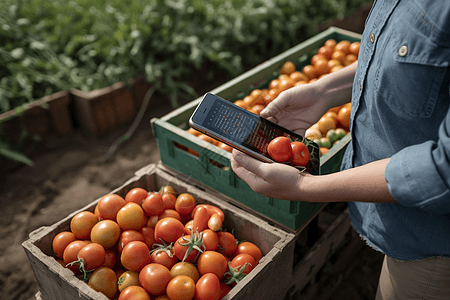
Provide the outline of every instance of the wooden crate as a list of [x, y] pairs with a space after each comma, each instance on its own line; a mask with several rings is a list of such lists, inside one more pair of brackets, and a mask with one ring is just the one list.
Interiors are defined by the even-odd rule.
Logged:
[[[252, 297], [259, 299], [275, 299], [286, 292], [290, 280], [278, 274], [292, 268], [294, 248], [294, 235], [273, 226], [253, 215], [202, 190], [185, 182], [181, 179], [166, 172], [152, 164], [137, 171], [134, 177], [112, 192], [123, 196], [134, 187], [142, 187], [148, 190], [158, 190], [161, 186], [169, 184], [175, 188], [178, 193], [188, 192], [194, 196], [198, 203], [208, 203], [218, 206], [224, 211], [225, 217], [224, 227], [228, 229], [235, 229], [235, 235], [238, 240], [245, 240], [252, 241], [260, 247], [264, 256], [256, 268], [232, 289], [225, 299], [248, 299]], [[80, 211], [87, 210], [93, 211], [99, 199], [68, 216], [60, 221], [48, 227], [42, 227], [31, 233], [29, 239], [22, 243], [36, 277], [40, 290], [36, 297], [43, 300], [58, 299], [107, 299], [105, 296], [89, 288], [87, 284], [80, 280], [67, 269], [61, 266], [52, 256], [52, 241], [56, 234], [70, 228], [70, 221], [73, 216]]]

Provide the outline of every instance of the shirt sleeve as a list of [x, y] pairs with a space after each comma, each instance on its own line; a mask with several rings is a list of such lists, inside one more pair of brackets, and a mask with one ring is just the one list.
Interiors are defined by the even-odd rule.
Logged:
[[450, 109], [439, 127], [439, 139], [436, 141], [429, 141], [419, 144], [407, 147], [392, 156], [385, 170], [385, 178], [391, 195], [401, 204], [408, 207], [416, 207], [431, 213], [444, 214], [450, 214]]

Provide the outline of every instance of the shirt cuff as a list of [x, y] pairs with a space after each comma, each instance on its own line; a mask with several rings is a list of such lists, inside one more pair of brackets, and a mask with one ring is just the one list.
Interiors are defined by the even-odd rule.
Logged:
[[432, 153], [436, 144], [430, 141], [422, 144], [411, 146], [404, 149], [392, 156], [385, 170], [385, 178], [391, 195], [401, 204], [408, 207], [414, 207], [419, 208], [431, 213], [444, 214], [450, 213], [450, 192], [437, 168]]

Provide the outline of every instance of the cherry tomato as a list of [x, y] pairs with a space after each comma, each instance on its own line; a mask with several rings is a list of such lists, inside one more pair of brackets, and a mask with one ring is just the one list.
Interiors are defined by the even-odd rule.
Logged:
[[207, 273], [212, 273], [216, 275], [220, 279], [224, 278], [224, 274], [227, 270], [227, 260], [223, 255], [218, 252], [214, 251], [205, 251], [198, 257], [197, 267], [201, 276]]
[[178, 275], [171, 280], [168, 284], [166, 289], [166, 293], [168, 297], [172, 300], [190, 300], [194, 297], [195, 291], [195, 284], [194, 280], [190, 277], [185, 275]]
[[144, 241], [149, 248], [150, 249], [152, 249], [154, 242], [155, 244], [154, 232], [154, 228], [148, 227], [145, 227], [141, 228], [140, 232], [143, 236], [144, 237]]
[[[186, 222], [184, 226], [185, 226], [185, 234], [188, 235], [190, 234], [193, 227], [193, 219], [189, 220], [188, 222]], [[192, 232], [194, 232], [193, 230]]]
[[230, 291], [232, 287], [229, 285], [221, 281], [220, 284], [220, 288], [221, 294], [220, 292], [219, 300], [220, 300], [226, 296]]
[[71, 232], [78, 238], [76, 239], [89, 239], [90, 235], [90, 232], [92, 228], [98, 221], [98, 217], [93, 213], [89, 211], [83, 211], [78, 213], [71, 219], [70, 228]]
[[253, 269], [256, 265], [257, 264], [254, 258], [254, 257], [249, 254], [245, 253], [242, 253], [237, 255], [232, 259], [230, 263], [230, 267], [235, 268], [237, 268], [237, 271], [240, 271], [242, 267], [246, 264], [247, 264], [242, 273], [247, 274], [253, 270]]
[[120, 294], [118, 300], [151, 300], [151, 299], [146, 290], [140, 286], [135, 285], [125, 288]]
[[140, 286], [139, 279], [139, 273], [135, 271], [132, 271], [128, 270], [121, 274], [119, 278], [118, 279], [118, 288], [120, 292], [121, 292], [130, 286]]
[[290, 143], [291, 143], [289, 138], [284, 136], [280, 136], [275, 138], [269, 143], [269, 144], [267, 148], [268, 153], [272, 159], [278, 162], [285, 162], [291, 157], [292, 153], [292, 149]]
[[127, 230], [131, 229], [138, 230], [143, 227], [147, 224], [147, 217], [144, 212], [141, 206], [133, 202], [130, 202], [123, 206], [118, 212], [116, 218], [117, 222], [122, 230]]
[[218, 251], [219, 252], [228, 257], [232, 257], [236, 251], [237, 247], [236, 240], [234, 236], [231, 233], [223, 231], [221, 232], [217, 232], [219, 244]]
[[289, 159], [289, 161], [292, 165], [297, 166], [304, 166], [309, 162], [310, 158], [309, 150], [308, 149], [306, 145], [302, 142], [298, 141], [295, 141], [291, 143], [292, 152], [292, 156]]
[[171, 217], [176, 219], [180, 221], [180, 223], [182, 219], [180, 215], [176, 210], [170, 209], [166, 209], [161, 215], [160, 213], [158, 220], [160, 220], [164, 218]]
[[213, 205], [207, 204], [198, 204], [194, 209], [191, 214], [191, 218], [193, 218], [196, 211], [199, 207], [203, 207], [202, 206], [206, 208], [208, 212], [208, 216], [210, 217], [214, 214], [218, 214], [221, 218], [222, 219], [222, 223], [224, 222], [225, 218], [223, 211], [220, 208]]
[[105, 261], [103, 265], [103, 266], [108, 267], [112, 269], [114, 269], [115, 265], [116, 265], [117, 257], [116, 252], [111, 250], [105, 250]]
[[219, 241], [218, 237], [217, 232], [214, 231], [209, 229], [207, 229], [203, 231], [203, 242], [206, 251], [216, 251], [218, 248]]
[[101, 217], [101, 219], [106, 220], [116, 220], [116, 216], [118, 211], [126, 204], [126, 201], [120, 196], [116, 194], [107, 194], [102, 197], [99, 201], [97, 205], [98, 211]]
[[138, 187], [136, 188], [134, 188], [127, 193], [124, 199], [128, 203], [133, 202], [139, 205], [142, 205], [143, 200], [147, 197], [149, 193], [145, 189]]
[[168, 243], [173, 242], [177, 242], [178, 238], [182, 236], [184, 232], [184, 225], [180, 221], [176, 219], [171, 217], [167, 217], [159, 220], [155, 227], [155, 239], [158, 243], [161, 239]]
[[237, 247], [235, 254], [237, 256], [238, 254], [245, 253], [250, 254], [254, 258], [256, 263], [258, 263], [260, 259], [261, 259], [263, 255], [259, 247], [255, 244], [251, 242], [241, 242]]
[[152, 295], [159, 295], [164, 293], [168, 284], [172, 278], [172, 276], [168, 268], [160, 264], [150, 263], [141, 270], [139, 274], [139, 281], [141, 285], [146, 291]]
[[142, 207], [147, 215], [149, 216], [162, 214], [166, 208], [165, 207], [163, 199], [161, 195], [157, 193], [151, 193], [146, 197], [142, 203]]
[[159, 216], [157, 215], [153, 216], [149, 216], [147, 223], [147, 227], [153, 228], [153, 230], [155, 226], [159, 219]]
[[211, 273], [207, 273], [200, 278], [196, 284], [195, 293], [195, 300], [218, 300], [220, 296], [221, 292], [220, 283], [219, 278], [215, 274]]
[[173, 187], [168, 185], [161, 187], [160, 191], [159, 192], [161, 195], [166, 194], [172, 194], [176, 196], [177, 194], [177, 193]]
[[153, 263], [157, 263], [165, 266], [169, 269], [170, 269], [178, 262], [178, 258], [172, 253], [170, 254], [173, 256], [170, 256], [167, 252], [163, 251], [157, 252], [159, 251], [156, 251], [151, 254], [151, 258], [150, 262]]
[[208, 228], [208, 218], [209, 220], [208, 212], [206, 208], [202, 206], [197, 209], [194, 215], [193, 220], [192, 229], [194, 233], [198, 232], [202, 232], [204, 230]]
[[68, 231], [64, 231], [59, 233], [55, 236], [55, 237], [52, 242], [52, 247], [53, 251], [56, 255], [59, 258], [63, 258], [63, 254], [66, 247], [72, 242], [78, 239], [76, 237], [72, 232]]
[[194, 281], [195, 283], [199, 280], [200, 276], [197, 267], [193, 264], [189, 262], [177, 262], [170, 270], [170, 272], [173, 278], [179, 275], [185, 275], [191, 277]]
[[214, 231], [215, 231], [219, 230], [222, 226], [222, 220], [219, 214], [215, 213], [209, 218], [208, 223], [208, 228]]
[[149, 249], [145, 243], [140, 241], [132, 241], [127, 244], [123, 249], [120, 257], [122, 265], [128, 270], [139, 272], [143, 267], [151, 262], [150, 253]]
[[165, 209], [173, 209], [174, 211], [175, 207], [176, 199], [177, 199], [176, 194], [166, 192], [162, 194], [162, 198], [164, 203]]
[[[193, 235], [183, 235], [185, 236], [179, 238], [174, 244], [174, 253], [177, 258], [181, 261], [188, 262], [194, 262], [197, 258], [199, 254], [198, 250], [191, 247], [190, 246], [192, 245], [190, 241], [192, 236]], [[188, 252], [189, 250], [189, 252], [186, 257], [186, 253]]]
[[82, 267], [85, 271], [90, 271], [96, 269], [100, 267], [104, 264], [105, 260], [106, 251], [100, 244], [94, 243], [90, 243], [79, 250], [77, 257], [79, 261], [81, 271]]
[[134, 241], [140, 241], [145, 242], [145, 239], [142, 233], [138, 231], [134, 230], [126, 230], [122, 232], [119, 238], [118, 244], [118, 248], [117, 249], [119, 253], [121, 253], [123, 249], [129, 242]]
[[183, 193], [179, 195], [178, 196], [175, 203], [175, 210], [182, 215], [190, 214], [195, 207], [196, 205], [196, 201], [194, 197], [191, 194], [187, 193]]
[[64, 263], [69, 269], [76, 273], [80, 273], [79, 266], [77, 265], [73, 265], [69, 266], [67, 265], [78, 260], [78, 254], [81, 249], [85, 246], [89, 244], [87, 241], [77, 240], [72, 242], [64, 249], [63, 256]]
[[121, 231], [119, 225], [115, 222], [111, 220], [103, 220], [94, 225], [91, 231], [90, 237], [91, 241], [97, 243], [101, 245], [106, 249], [114, 246], [117, 242], [120, 236]]
[[111, 269], [106, 267], [100, 267], [91, 274], [89, 278], [88, 285], [93, 289], [98, 292], [100, 292], [110, 299], [114, 298], [118, 290], [117, 285], [117, 280], [115, 272]]

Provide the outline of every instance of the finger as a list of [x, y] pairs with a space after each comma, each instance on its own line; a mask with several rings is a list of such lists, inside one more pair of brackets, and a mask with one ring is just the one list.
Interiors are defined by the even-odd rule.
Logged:
[[233, 158], [241, 167], [254, 174], [255, 174], [260, 177], [264, 177], [265, 173], [266, 163], [260, 161], [252, 157], [241, 152], [236, 150], [235, 152], [233, 149]]

